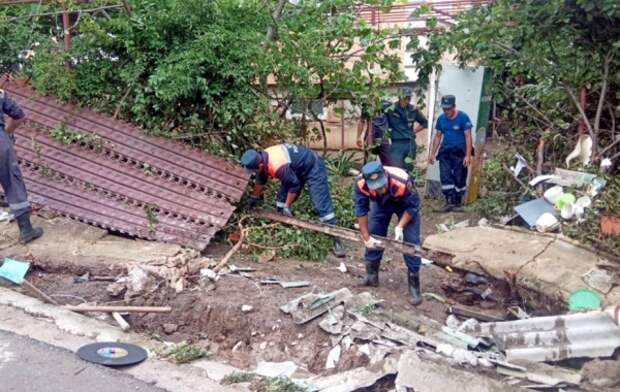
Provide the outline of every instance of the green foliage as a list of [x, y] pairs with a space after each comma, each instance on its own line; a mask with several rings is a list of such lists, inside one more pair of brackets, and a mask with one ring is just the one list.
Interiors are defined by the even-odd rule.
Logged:
[[186, 341], [182, 341], [182, 342], [168, 346], [164, 347], [157, 352], [161, 357], [169, 359], [178, 364], [187, 363], [198, 359], [203, 358], [208, 356], [208, 352], [202, 348], [198, 346], [191, 344]]
[[352, 151], [348, 152], [341, 152], [337, 154], [329, 154], [324, 158], [326, 167], [328, 169], [329, 173], [341, 176], [349, 176], [350, 170], [354, 168], [359, 167], [361, 163], [359, 158], [355, 156], [360, 153], [356, 151]]
[[227, 375], [221, 380], [221, 384], [226, 385], [249, 382], [253, 381], [258, 375], [254, 373], [234, 371]]
[[[253, 227], [247, 234], [247, 243], [259, 245], [253, 248], [257, 257], [265, 247], [276, 249], [279, 256], [299, 258], [303, 260], [324, 260], [332, 248], [332, 240], [326, 235], [288, 225], [278, 224], [258, 218], [248, 219], [244, 226]], [[355, 221], [353, 213], [352, 186], [352, 178], [329, 177], [331, 196], [339, 226], [351, 227]], [[298, 219], [317, 220], [308, 190], [306, 189], [301, 192], [297, 201], [293, 204], [292, 211]], [[265, 193], [264, 208], [276, 208], [275, 195], [278, 185], [271, 182]]]

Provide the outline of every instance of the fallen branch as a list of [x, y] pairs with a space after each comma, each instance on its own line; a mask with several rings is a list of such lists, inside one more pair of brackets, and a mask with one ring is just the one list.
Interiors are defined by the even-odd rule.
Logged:
[[505, 171], [510, 174], [513, 179], [525, 190], [529, 193], [533, 191], [522, 181], [514, 174], [506, 164], [504, 164], [502, 165]]
[[217, 272], [227, 264], [235, 253], [239, 250], [245, 238], [246, 233], [247, 229], [244, 228], [242, 222], [249, 216], [244, 216], [239, 220], [238, 225], [240, 232], [240, 237], [236, 244], [229, 251], [222, 259], [218, 265], [212, 270], [215, 272]]

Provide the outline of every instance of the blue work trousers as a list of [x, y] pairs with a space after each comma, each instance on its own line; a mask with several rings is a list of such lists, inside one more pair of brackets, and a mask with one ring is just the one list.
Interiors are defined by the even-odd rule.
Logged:
[[397, 139], [391, 141], [391, 144], [389, 156], [389, 165], [403, 169], [410, 173], [413, 169], [413, 165], [405, 162], [406, 158], [410, 157], [415, 163], [417, 147], [416, 143], [414, 139]]
[[443, 193], [447, 203], [457, 205], [461, 204], [465, 192], [467, 188], [466, 181], [467, 183], [468, 168], [464, 166], [463, 162], [465, 154], [462, 149], [456, 148], [450, 148], [439, 152], [438, 157], [440, 169], [440, 180]]
[[31, 208], [28, 198], [26, 188], [13, 146], [13, 142], [7, 133], [0, 126], [0, 183], [12, 214], [17, 218], [25, 213], [30, 212]]
[[[389, 226], [391, 219], [394, 214], [400, 219], [407, 208], [393, 202], [382, 206], [371, 200], [370, 209], [368, 217], [369, 221], [369, 230], [371, 235], [387, 236]], [[420, 223], [419, 212], [416, 213], [404, 229], [404, 242], [420, 245]], [[416, 273], [419, 271], [421, 260], [419, 257], [404, 254], [404, 261], [409, 271]], [[383, 250], [377, 249], [365, 249], [365, 260], [372, 263], [380, 263], [383, 255]]]
[[[323, 159], [317, 156], [314, 165], [308, 174], [307, 178], [300, 178], [301, 184], [300, 194], [307, 182], [311, 199], [316, 212], [319, 216], [322, 223], [336, 225], [337, 221], [334, 211], [330, 193], [326, 168]], [[284, 205], [288, 193], [288, 189], [281, 187], [277, 195], [277, 206]]]

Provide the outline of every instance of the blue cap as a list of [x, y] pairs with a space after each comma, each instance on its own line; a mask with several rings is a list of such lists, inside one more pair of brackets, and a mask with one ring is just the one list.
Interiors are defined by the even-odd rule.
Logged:
[[254, 149], [250, 149], [245, 151], [240, 160], [242, 166], [248, 171], [253, 171], [257, 169], [261, 161], [261, 157], [258, 151]]
[[412, 89], [408, 87], [404, 87], [400, 89], [399, 94], [400, 97], [410, 97], [414, 94], [412, 94]]
[[365, 180], [367, 185], [369, 189], [377, 189], [382, 187], [387, 184], [387, 177], [383, 167], [379, 161], [371, 161], [362, 167], [362, 175]]
[[454, 95], [446, 95], [441, 98], [441, 104], [442, 108], [446, 109], [451, 108], [455, 106], [456, 99]]

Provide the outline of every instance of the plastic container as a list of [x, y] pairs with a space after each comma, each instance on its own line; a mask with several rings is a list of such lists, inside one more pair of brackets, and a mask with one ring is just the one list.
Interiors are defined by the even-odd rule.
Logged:
[[564, 193], [557, 197], [557, 198], [555, 202], [555, 206], [558, 210], [562, 210], [563, 207], [567, 204], [574, 204], [576, 200], [575, 196], [572, 194], [568, 193]]
[[599, 294], [592, 290], [588, 288], [580, 288], [571, 292], [569, 296], [569, 310], [573, 311], [575, 310], [586, 309], [588, 310], [601, 308], [603, 304], [603, 301]]
[[560, 186], [555, 186], [550, 188], [544, 192], [544, 197], [547, 201], [553, 205], [555, 205], [557, 199], [563, 192], [563, 188]]

